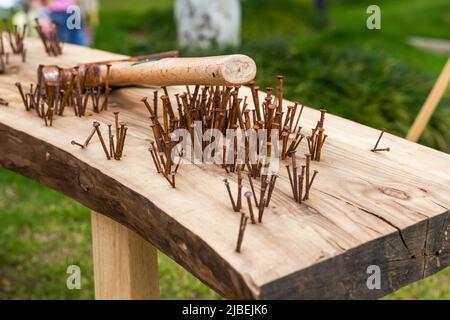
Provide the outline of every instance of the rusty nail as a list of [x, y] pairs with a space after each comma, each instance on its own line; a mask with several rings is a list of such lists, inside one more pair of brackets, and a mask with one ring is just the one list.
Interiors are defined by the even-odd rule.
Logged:
[[155, 153], [155, 149], [154, 151], [153, 147], [151, 147], [148, 149], [151, 154], [153, 160], [158, 173], [158, 174], [162, 172], [161, 171], [158, 163], [156, 159], [157, 159], [157, 155]]
[[96, 126], [101, 124], [97, 123], [99, 122], [94, 122], [93, 125], [93, 127], [89, 135], [85, 141], [84, 144], [85, 147], [87, 147], [96, 131]]
[[53, 118], [54, 108], [52, 107], [50, 107], [47, 112], [47, 116], [49, 120], [49, 126], [52, 126], [53, 122]]
[[302, 165], [301, 175], [300, 173], [299, 178], [299, 183], [298, 188], [299, 186], [298, 195], [298, 201], [300, 204], [302, 203], [303, 191], [304, 178], [305, 172], [305, 165]]
[[98, 122], [94, 122], [94, 127], [100, 140], [102, 147], [108, 160], [111, 160], [106, 146], [100, 130], [99, 128], [100, 124]]
[[113, 112], [115, 119], [116, 139], [116, 152], [118, 151], [119, 137], [120, 137], [119, 130], [119, 112], [115, 111], [116, 112]]
[[321, 109], [319, 110], [321, 114], [319, 123], [319, 127], [322, 128], [323, 128], [325, 117], [326, 112], [327, 114], [327, 110], [325, 109]]
[[155, 142], [153, 141], [151, 141], [151, 145], [155, 155], [157, 162], [158, 166], [160, 169], [161, 171], [162, 166], [160, 160], [160, 158], [158, 156], [158, 150], [155, 145]]
[[148, 98], [146, 97], [142, 98], [141, 100], [144, 104], [149, 112], [151, 117], [155, 117], [154, 111], [152, 109], [148, 102]]
[[15, 84], [18, 89], [22, 99], [25, 107], [28, 112], [29, 110], [29, 105], [28, 100], [25, 95], [24, 96], [23, 89], [21, 83], [18, 82]]
[[374, 152], [378, 152], [383, 151], [390, 152], [390, 148], [388, 147], [389, 148], [379, 149], [373, 149], [370, 151]]
[[383, 135], [386, 129], [384, 128], [383, 128], [374, 147], [371, 151], [374, 152], [376, 151], [379, 143], [380, 142]]
[[175, 185], [175, 178], [176, 174], [177, 173], [173, 172], [171, 174], [172, 179], [172, 183], [171, 184], [173, 188], [177, 187]]
[[245, 198], [246, 197], [249, 210], [251, 221], [252, 224], [256, 224], [256, 220], [254, 215], [252, 203], [251, 202], [252, 192], [249, 191], [244, 194]]
[[259, 203], [258, 222], [262, 224], [262, 220], [265, 206], [265, 198], [264, 198], [267, 188], [267, 184], [268, 184], [266, 179], [263, 179], [261, 183], [261, 190]]
[[297, 192], [294, 192], [294, 185], [291, 172], [290, 167], [289, 165], [286, 165], [286, 168], [287, 170], [290, 183], [292, 192], [295, 199], [295, 193]]
[[241, 210], [242, 206], [242, 186], [243, 188], [242, 181], [242, 176], [240, 171], [238, 171], [238, 195], [237, 199], [236, 208], [238, 211]]
[[268, 197], [267, 196], [266, 207], [268, 207], [270, 203], [270, 202], [273, 192], [275, 186], [276, 180], [279, 177], [276, 175], [272, 175], [269, 186]]
[[228, 192], [230, 199], [230, 200], [232, 204], [233, 209], [236, 213], [238, 211], [232, 195], [230, 188], [229, 183], [227, 179], [224, 179], [223, 182], [224, 182]]
[[303, 200], [307, 200], [309, 199], [309, 195], [310, 177], [310, 168], [311, 156], [310, 154], [306, 154], [306, 168], [305, 173], [306, 185], [305, 196]]
[[304, 200], [308, 200], [309, 198], [309, 193], [312, 185], [318, 172], [317, 170], [314, 170], [314, 172], [310, 182], [307, 186], [307, 193], [303, 199]]
[[45, 126], [48, 126], [48, 124], [45, 111], [45, 106], [44, 102], [41, 102], [41, 114], [44, 120], [45, 124]]
[[71, 142], [72, 145], [76, 145], [82, 148], [83, 150], [85, 146], [73, 140]]
[[120, 147], [120, 152], [118, 156], [119, 157], [118, 161], [119, 160], [122, 158], [123, 154], [124, 147], [127, 133], [128, 127], [124, 127], [124, 129], [121, 142]]
[[115, 157], [113, 150], [114, 143], [113, 143], [112, 126], [111, 124], [108, 124], [108, 129], [109, 145], [110, 156], [112, 159], [114, 155], [114, 159]]
[[241, 213], [241, 217], [240, 221], [238, 237], [236, 249], [236, 252], [240, 253], [241, 252], [241, 248], [245, 231], [248, 220], [248, 217], [243, 213]]

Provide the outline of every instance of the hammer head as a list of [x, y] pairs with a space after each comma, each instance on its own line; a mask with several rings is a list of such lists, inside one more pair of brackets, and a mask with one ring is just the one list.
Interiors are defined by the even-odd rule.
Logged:
[[54, 65], [42, 66], [44, 65], [39, 66], [38, 73], [38, 83], [58, 87], [62, 89], [67, 89], [71, 84], [74, 81], [73, 85], [79, 86], [82, 91], [87, 88], [95, 88], [102, 85], [100, 74], [100, 66], [97, 64], [83, 64], [73, 68], [64, 68]]

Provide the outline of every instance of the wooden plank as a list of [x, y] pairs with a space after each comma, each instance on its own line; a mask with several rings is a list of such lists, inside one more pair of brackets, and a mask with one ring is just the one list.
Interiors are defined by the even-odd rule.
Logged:
[[92, 221], [93, 253], [95, 285], [95, 295], [97, 300], [142, 300], [159, 299], [159, 279], [158, 274], [157, 251], [150, 243], [143, 239], [133, 231], [111, 219], [94, 211], [91, 213]]
[[409, 131], [407, 135], [407, 139], [411, 141], [417, 142], [439, 103], [441, 99], [449, 85], [450, 81], [450, 55], [441, 73], [432, 90], [426, 100], [413, 124]]
[[410, 37], [409, 36], [408, 41], [411, 45], [437, 53], [444, 54], [450, 54], [450, 41], [445, 39], [434, 38], [414, 37]]
[[[117, 57], [109, 53], [71, 46], [65, 48], [65, 54], [57, 59], [44, 57], [39, 45], [29, 40], [29, 64], [13, 75], [0, 77], [0, 96], [10, 101], [10, 107], [0, 107], [0, 165], [34, 179], [75, 199], [93, 210], [103, 213], [136, 232], [227, 298], [377, 298], [450, 265], [449, 232], [450, 156], [389, 134], [383, 137], [381, 145], [392, 148], [390, 153], [370, 153], [380, 131], [331, 115], [327, 116], [325, 126], [328, 137], [320, 163], [314, 162], [312, 168], [320, 171], [308, 201], [300, 205], [293, 201], [287, 174], [282, 169], [271, 204], [265, 214], [263, 224], [247, 226], [241, 254], [234, 252], [240, 216], [232, 211], [222, 179], [228, 177], [232, 189], [236, 190], [236, 178], [217, 166], [199, 165], [183, 165], [177, 176], [177, 189], [172, 189], [165, 179], [157, 174], [147, 149], [151, 136], [147, 111], [140, 101], [143, 96], [151, 96], [154, 88], [128, 88], [115, 90], [110, 98], [112, 105], [107, 112], [76, 118], [69, 113], [55, 120], [53, 128], [45, 127], [34, 114], [25, 112], [14, 84], [17, 80], [24, 82], [34, 80], [37, 63], [63, 63], [67, 65]], [[129, 126], [123, 161], [107, 161], [97, 139], [85, 150], [72, 146], [69, 141], [86, 137], [94, 119], [102, 124], [113, 123], [113, 111], [120, 111], [121, 120]], [[381, 290], [368, 290], [366, 285], [368, 265], [378, 265], [381, 269]], [[305, 107], [301, 122], [303, 128], [313, 128], [319, 117], [319, 111]], [[185, 91], [183, 87], [170, 87], [169, 94]], [[307, 145], [302, 143], [298, 155], [307, 153]], [[249, 88], [242, 88], [240, 94], [250, 96]]]

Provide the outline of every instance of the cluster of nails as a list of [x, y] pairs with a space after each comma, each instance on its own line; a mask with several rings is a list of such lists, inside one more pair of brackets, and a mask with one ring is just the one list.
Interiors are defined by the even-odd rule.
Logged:
[[37, 116], [43, 119], [46, 126], [52, 126], [53, 124], [54, 115], [58, 114], [62, 115], [63, 110], [65, 109], [61, 106], [59, 109], [60, 104], [56, 100], [60, 100], [58, 96], [44, 90], [38, 85], [30, 84], [29, 92], [25, 92], [21, 83], [17, 82], [15, 85], [17, 87], [25, 107], [26, 111], [35, 110]]
[[311, 160], [320, 161], [323, 146], [328, 136], [324, 132], [324, 127], [325, 115], [328, 110], [320, 109], [321, 116], [315, 128], [311, 129], [312, 132], [310, 136], [306, 137], [308, 144], [309, 151], [311, 156]]
[[72, 145], [76, 145], [84, 149], [88, 147], [89, 143], [94, 135], [96, 133], [101, 143], [104, 152], [107, 159], [110, 160], [112, 159], [119, 160], [122, 158], [128, 128], [125, 123], [119, 121], [119, 112], [114, 112], [115, 118], [115, 135], [112, 130], [112, 125], [108, 124], [108, 134], [109, 150], [106, 144], [102, 134], [100, 130], [100, 123], [96, 121], [93, 122], [93, 127], [89, 135], [83, 144], [73, 141], [71, 143]]
[[[287, 111], [283, 111], [283, 76], [277, 76], [278, 82], [275, 95], [272, 88], [268, 88], [264, 102], [260, 103], [259, 94], [259, 87], [251, 82], [251, 87], [254, 109], [248, 108], [247, 97], [238, 98], [240, 86], [231, 87], [209, 86], [195, 86], [193, 92], [187, 85], [185, 93], [175, 95], [177, 105], [175, 110], [168, 95], [167, 89], [163, 87], [164, 95], [160, 97], [162, 101], [162, 124], [158, 117], [158, 93], [154, 91], [153, 108], [145, 97], [142, 100], [150, 113], [151, 125], [155, 140], [151, 149], [156, 154], [165, 155], [166, 170], [164, 175], [168, 176], [171, 172], [170, 169], [173, 164], [167, 157], [175, 144], [170, 138], [174, 130], [182, 128], [189, 131], [192, 141], [203, 141], [201, 147], [203, 151], [211, 142], [199, 138], [194, 140], [194, 135], [199, 132], [195, 129], [197, 120], [201, 122], [203, 133], [209, 129], [219, 129], [224, 135], [228, 129], [254, 130], [265, 129], [269, 138], [272, 128], [280, 131], [279, 139], [283, 141], [282, 159], [295, 153], [300, 143], [304, 137], [299, 126], [299, 121], [304, 107], [298, 103], [287, 107]], [[231, 150], [235, 156], [233, 164], [224, 160], [222, 166], [227, 173], [248, 170], [254, 178], [260, 177], [263, 168], [268, 168], [270, 164], [259, 160], [268, 158], [256, 156], [257, 162], [250, 164], [248, 150], [249, 137], [245, 137], [246, 148], [245, 163], [237, 163], [237, 150]], [[320, 159], [320, 152], [327, 136], [323, 136], [323, 119], [308, 139], [315, 142], [315, 148], [319, 156], [312, 159]], [[269, 142], [266, 150], [256, 150], [266, 152], [270, 158], [271, 152], [271, 147]], [[292, 143], [288, 146], [288, 139], [295, 133]], [[224, 145], [223, 155], [224, 159], [228, 151]], [[316, 136], [315, 131], [319, 132]]]
[[151, 141], [151, 145], [149, 149], [148, 149], [150, 153], [158, 173], [158, 174], [162, 174], [164, 178], [168, 181], [172, 188], [176, 188], [175, 180], [176, 174], [177, 174], [181, 159], [181, 156], [179, 162], [175, 165], [171, 159], [171, 156], [165, 152], [160, 152], [154, 141]]
[[[158, 174], [162, 174], [172, 187], [175, 188], [175, 179], [180, 163], [183, 150], [179, 151], [180, 158], [179, 162], [175, 164], [172, 159], [172, 149], [175, 145], [171, 138], [171, 133], [180, 127], [180, 119], [184, 120], [182, 110], [178, 110], [180, 118], [175, 116], [172, 105], [168, 96], [167, 88], [163, 87], [165, 95], [161, 96], [163, 108], [163, 123], [162, 125], [158, 119], [158, 91], [154, 91], [153, 104], [153, 108], [150, 104], [147, 97], [144, 97], [141, 101], [143, 102], [150, 114], [151, 127], [155, 140], [150, 142], [151, 144], [149, 150]], [[181, 125], [185, 124], [181, 121]]]
[[[259, 197], [257, 195], [251, 174], [248, 173], [249, 184], [251, 189], [251, 191], [246, 192], [243, 196], [247, 198], [248, 210], [250, 215], [251, 221], [254, 225], [256, 223], [256, 219], [251, 200], [252, 196], [256, 207], [258, 211], [258, 222], [261, 224], [264, 212], [264, 208], [269, 206], [272, 195], [278, 175], [272, 174], [269, 179], [268, 176], [261, 176], [261, 185]], [[238, 170], [237, 175], [237, 181], [238, 187], [237, 200], [235, 201], [230, 188], [228, 180], [226, 179], [223, 180], [225, 184], [232, 205], [233, 211], [240, 212], [242, 208], [242, 197], [243, 181], [242, 172]]]
[[[21, 83], [15, 83], [18, 89], [25, 107], [26, 111], [34, 110], [39, 117], [43, 119], [46, 126], [52, 126], [55, 115], [62, 116], [67, 106], [73, 108], [74, 114], [80, 117], [85, 116], [88, 104], [91, 101], [93, 112], [98, 113], [107, 109], [110, 90], [107, 80], [106, 88], [99, 86], [95, 88], [90, 88], [85, 85], [86, 83], [87, 71], [82, 78], [77, 71], [77, 68], [71, 68], [70, 77], [63, 77], [62, 74], [67, 74], [67, 70], [55, 67], [58, 73], [58, 77], [59, 81], [53, 82], [44, 80], [43, 71], [44, 66], [40, 65], [38, 71], [38, 85], [31, 84], [29, 92], [25, 92]], [[108, 64], [108, 77], [110, 68]]]
[[301, 166], [300, 175], [298, 168], [295, 155], [292, 156], [292, 171], [290, 165], [286, 166], [293, 196], [295, 201], [300, 204], [304, 201], [308, 200], [309, 198], [311, 188], [314, 181], [319, 171], [315, 170], [311, 178], [310, 170], [312, 155], [307, 153], [305, 156], [306, 157], [305, 164]]
[[[13, 54], [17, 55], [21, 55], [22, 61], [24, 64], [26, 60], [26, 51], [24, 43], [25, 34], [26, 34], [27, 25], [25, 24], [21, 31], [17, 25], [14, 25], [11, 27], [7, 19], [3, 20], [4, 27], [6, 31], [8, 40]], [[0, 74], [6, 73], [6, 67], [9, 63], [9, 54], [5, 48], [3, 36], [3, 32], [0, 32]]]
[[[184, 93], [175, 95], [176, 106], [173, 106], [168, 94], [167, 88], [163, 87], [164, 95], [158, 98], [158, 91], [154, 92], [152, 106], [147, 97], [141, 99], [150, 114], [151, 126], [155, 141], [151, 141], [150, 153], [158, 173], [162, 174], [174, 188], [179, 164], [172, 161], [172, 149], [178, 142], [171, 140], [174, 130], [184, 128], [190, 133], [192, 141], [201, 141], [203, 151], [212, 141], [203, 141], [202, 137], [193, 138], [199, 131], [195, 130], [197, 121], [201, 121], [203, 133], [209, 129], [217, 129], [225, 134], [228, 129], [254, 130], [265, 129], [269, 139], [272, 130], [278, 130], [282, 146], [281, 159], [291, 157], [294, 164], [296, 151], [305, 136], [301, 132], [302, 128], [299, 123], [304, 107], [298, 103], [287, 107], [283, 111], [283, 76], [277, 76], [278, 84], [275, 91], [271, 88], [266, 88], [266, 95], [260, 104], [259, 87], [250, 82], [254, 108], [248, 108], [247, 97], [239, 98], [240, 86], [231, 87], [209, 86], [195, 86], [193, 92], [188, 85]], [[274, 191], [277, 175], [268, 176], [262, 173], [267, 171], [271, 163], [258, 162], [250, 164], [247, 145], [250, 141], [246, 140], [245, 163], [237, 163], [237, 150], [232, 150], [236, 156], [233, 164], [224, 160], [222, 166], [228, 174], [237, 172], [238, 178], [238, 193], [236, 203], [231, 192], [228, 180], [224, 181], [229, 195], [233, 210], [240, 213], [242, 209], [242, 175], [247, 174], [252, 191], [244, 194], [247, 199], [249, 217], [243, 213], [240, 223], [238, 240], [236, 251], [240, 252], [244, 233], [248, 219], [254, 224], [261, 223], [265, 208], [269, 206], [270, 200]], [[321, 152], [326, 139], [324, 132], [324, 122], [326, 110], [321, 110], [321, 117], [311, 135], [307, 137], [311, 154], [307, 156], [307, 163], [302, 170], [302, 174], [298, 175], [296, 164], [293, 169], [295, 177], [292, 181], [293, 189], [295, 184], [294, 200], [301, 202], [309, 198], [309, 192], [317, 173], [316, 170], [310, 179], [310, 161], [315, 160], [320, 161]], [[259, 178], [261, 182], [260, 192], [258, 197], [255, 188], [254, 180]], [[158, 106], [159, 99], [162, 103], [162, 120], [159, 119]], [[265, 154], [271, 156], [271, 147], [269, 142]], [[251, 198], [253, 198], [256, 209], [254, 210]], [[227, 153], [224, 145], [223, 156]], [[289, 139], [293, 140], [288, 146]], [[182, 149], [179, 154], [183, 153]]]
[[[286, 167], [289, 179], [294, 200], [300, 204], [304, 201], [309, 199], [310, 191], [313, 183], [319, 171], [315, 170], [311, 178], [311, 160], [320, 161], [321, 157], [322, 149], [328, 136], [324, 134], [324, 123], [327, 110], [323, 109], [320, 109], [320, 118], [315, 128], [311, 129], [311, 135], [306, 137], [308, 144], [309, 154], [305, 154], [305, 165], [302, 164], [300, 174], [299, 172], [296, 159], [296, 150], [299, 143], [303, 140], [304, 136], [300, 132], [301, 126], [286, 153], [291, 158], [292, 170], [289, 164]], [[287, 143], [283, 141], [283, 150], [285, 150]], [[282, 156], [285, 155], [283, 151]]]
[[[264, 209], [269, 206], [278, 176], [274, 174], [270, 176], [270, 180], [267, 176], [261, 176], [261, 186], [259, 196], [258, 198], [250, 172], [248, 175], [249, 183], [251, 190], [244, 193], [248, 209], [249, 217], [242, 210], [243, 207], [242, 202], [242, 197], [243, 181], [242, 172], [238, 170], [237, 175], [238, 192], [236, 201], [234, 200], [229, 183], [227, 179], [223, 180], [225, 184], [234, 212], [241, 212], [241, 218], [239, 228], [238, 238], [236, 246], [236, 251], [240, 253], [245, 230], [249, 218], [252, 224], [262, 223], [263, 219]], [[256, 208], [254, 211], [252, 200]], [[257, 211], [257, 215], [256, 217], [255, 211]]]
[[52, 29], [50, 33], [48, 34], [44, 33], [37, 17], [34, 22], [36, 23], [35, 28], [44, 46], [46, 53], [50, 56], [58, 56], [62, 54], [62, 50], [63, 48], [62, 43], [59, 38], [58, 35], [57, 26], [54, 24], [52, 24]]

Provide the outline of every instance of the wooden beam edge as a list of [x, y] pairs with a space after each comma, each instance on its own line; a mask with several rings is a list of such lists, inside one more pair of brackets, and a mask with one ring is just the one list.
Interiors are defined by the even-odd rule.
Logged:
[[[401, 231], [396, 231], [346, 251], [339, 255], [317, 263], [309, 267], [261, 286], [261, 299], [378, 299], [407, 285], [432, 275], [450, 265], [450, 244], [449, 240], [450, 226], [450, 209], [431, 218], [426, 219]], [[380, 266], [380, 289], [368, 289], [367, 282], [372, 273], [368, 273], [368, 266]]]

